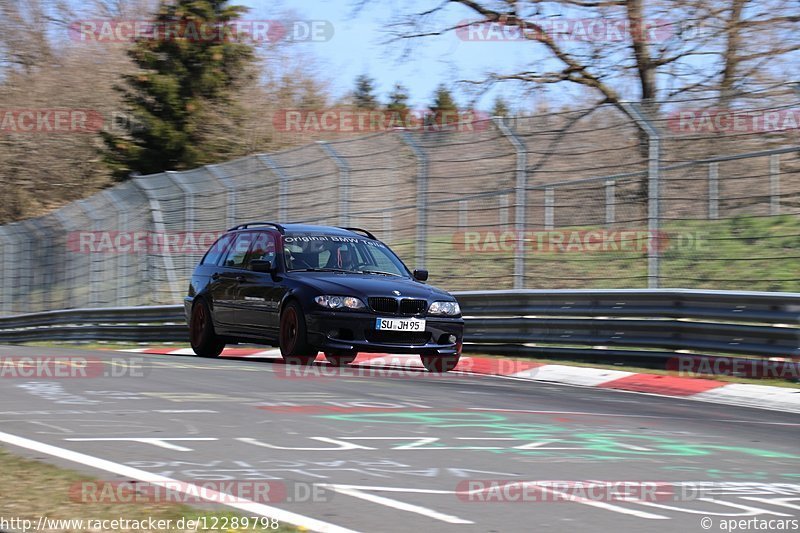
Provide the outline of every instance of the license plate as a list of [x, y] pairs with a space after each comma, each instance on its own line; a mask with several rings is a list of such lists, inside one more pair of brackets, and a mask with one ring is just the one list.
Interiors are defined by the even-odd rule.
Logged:
[[406, 319], [398, 319], [376, 318], [376, 330], [407, 331], [425, 331], [426, 320], [412, 318]]

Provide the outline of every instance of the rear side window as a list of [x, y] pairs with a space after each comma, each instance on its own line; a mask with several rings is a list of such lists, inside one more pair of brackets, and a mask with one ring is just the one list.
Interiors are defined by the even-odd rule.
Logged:
[[263, 260], [270, 261], [274, 266], [276, 259], [276, 244], [274, 236], [272, 234], [265, 232], [259, 232], [255, 238], [254, 242], [246, 263], [245, 267], [250, 269], [250, 262], [253, 260]]
[[211, 247], [201, 261], [201, 265], [218, 265], [221, 257], [222, 257], [227, 253], [227, 249], [232, 239], [232, 235], [227, 234], [220, 237]]
[[230, 247], [224, 262], [224, 267], [239, 268], [243, 268], [247, 254], [253, 239], [253, 233], [239, 233], [236, 237], [233, 243]]

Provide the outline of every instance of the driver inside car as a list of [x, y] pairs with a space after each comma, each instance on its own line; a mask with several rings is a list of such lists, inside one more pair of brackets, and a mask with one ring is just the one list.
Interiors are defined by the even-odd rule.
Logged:
[[328, 262], [330, 266], [328, 267], [352, 271], [357, 270], [355, 258], [353, 251], [346, 245], [339, 247], [332, 252]]

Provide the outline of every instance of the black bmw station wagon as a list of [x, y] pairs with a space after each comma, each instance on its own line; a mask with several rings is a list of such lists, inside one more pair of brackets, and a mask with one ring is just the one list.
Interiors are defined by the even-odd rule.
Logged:
[[192, 348], [200, 356], [217, 357], [227, 343], [256, 343], [278, 345], [285, 361], [310, 365], [321, 350], [330, 363], [337, 366], [352, 363], [359, 352], [419, 353], [424, 367], [432, 372], [446, 372], [456, 367], [460, 357], [463, 334], [463, 321], [458, 303], [449, 293], [425, 284], [428, 274], [425, 270], [410, 271], [389, 247], [363, 229], [264, 222], [252, 222], [231, 228], [210, 248], [194, 271], [184, 304]]

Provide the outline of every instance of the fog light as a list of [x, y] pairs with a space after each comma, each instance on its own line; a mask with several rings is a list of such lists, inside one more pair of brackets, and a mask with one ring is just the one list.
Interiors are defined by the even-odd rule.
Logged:
[[448, 338], [448, 342], [452, 344], [456, 342], [457, 338], [455, 335], [450, 335]]

